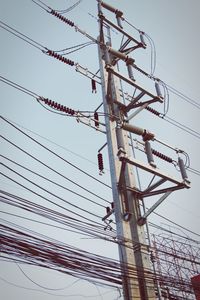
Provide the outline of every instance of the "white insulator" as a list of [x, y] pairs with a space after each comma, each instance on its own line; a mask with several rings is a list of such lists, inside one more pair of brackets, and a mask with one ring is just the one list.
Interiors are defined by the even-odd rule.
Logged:
[[127, 64], [127, 68], [129, 76], [130, 79], [134, 81], [135, 81], [135, 79], [133, 73], [133, 68], [131, 64]]
[[148, 162], [150, 165], [155, 167], [155, 165], [153, 156], [151, 146], [149, 141], [145, 141], [145, 148]]
[[123, 137], [122, 132], [122, 128], [116, 127], [116, 133], [118, 148], [119, 150], [123, 150], [123, 152], [125, 148], [124, 145]]
[[144, 35], [141, 31], [140, 34], [140, 38], [141, 42], [145, 47], [146, 45], [144, 38]]
[[162, 97], [162, 94], [160, 88], [160, 84], [159, 86], [158, 82], [155, 82], [155, 86], [157, 95], [158, 97]]
[[114, 13], [115, 13], [117, 9], [108, 4], [104, 2], [101, 2], [101, 5], [106, 9]]
[[186, 171], [185, 164], [184, 166], [183, 158], [182, 160], [179, 156], [178, 158], [178, 163], [182, 177], [184, 180], [187, 180], [188, 178]]
[[117, 16], [116, 17], [118, 26], [123, 29], [122, 22], [121, 21], [121, 17]]
[[131, 132], [135, 134], [143, 136], [141, 135], [145, 134], [145, 130], [142, 128], [128, 124], [129, 123], [124, 123], [122, 126], [123, 129], [127, 131]]

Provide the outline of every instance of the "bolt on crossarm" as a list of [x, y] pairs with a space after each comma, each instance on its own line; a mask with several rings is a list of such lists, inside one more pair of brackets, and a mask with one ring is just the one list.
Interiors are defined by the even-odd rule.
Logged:
[[[129, 141], [127, 131], [122, 128], [120, 121], [122, 117], [120, 107], [117, 103], [121, 102], [119, 91], [119, 78], [105, 69], [110, 63], [112, 54], [109, 53], [108, 49], [111, 45], [111, 39], [109, 35], [108, 42], [105, 41], [107, 34], [104, 34], [104, 26], [100, 19], [99, 52], [99, 59], [104, 109], [105, 114], [107, 141], [109, 159], [114, 203], [114, 212], [116, 221], [117, 233], [117, 239], [119, 246], [119, 252], [121, 268], [123, 292], [125, 300], [133, 300], [135, 299], [150, 300], [156, 299], [154, 282], [151, 267], [147, 244], [145, 238], [144, 226], [140, 226], [137, 222], [140, 216], [140, 200], [136, 192], [125, 189], [127, 186], [136, 188], [136, 184], [133, 171], [133, 166], [126, 162], [122, 157], [129, 157]], [[101, 2], [99, 2], [99, 16], [101, 13]]]

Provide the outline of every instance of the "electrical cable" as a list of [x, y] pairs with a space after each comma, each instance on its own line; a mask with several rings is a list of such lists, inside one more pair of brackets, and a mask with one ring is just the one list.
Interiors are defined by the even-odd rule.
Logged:
[[66, 9], [62, 10], [55, 10], [58, 12], [62, 14], [68, 13], [69, 12], [78, 6], [82, 1], [83, 0], [78, 0], [78, 1], [73, 4], [73, 5]]
[[[9, 180], [13, 182], [22, 187], [28, 191], [34, 194], [52, 204], [57, 206], [58, 207], [67, 211], [86, 220], [88, 220], [88, 218], [83, 216], [83, 215], [76, 213], [73, 211], [47, 198], [38, 193], [22, 184], [10, 177], [1, 172], [0, 173], [0, 174]], [[99, 225], [100, 223], [94, 221], [92, 219], [92, 222], [94, 222], [94, 223]], [[68, 202], [67, 201], [63, 199], [62, 201], [64, 202]], [[54, 196], [59, 199], [60, 197]], [[48, 194], [54, 194], [52, 193], [48, 192], [50, 193]], [[71, 205], [74, 206], [75, 208], [75, 205]]]
[[70, 153], [77, 157], [82, 159], [96, 166], [98, 166], [96, 165], [98, 164], [93, 161], [89, 159], [84, 156], [83, 156], [78, 153], [73, 151], [68, 148], [66, 148], [66, 147], [59, 144], [46, 137], [45, 137], [40, 134], [36, 133], [36, 132], [29, 129], [25, 127], [20, 124], [15, 122], [10, 119], [6, 118], [9, 121], [21, 128], [37, 136], [54, 145], [60, 148], [61, 149], [65, 150], [65, 151]]
[[[101, 219], [101, 216], [98, 215], [94, 213], [82, 208], [79, 206], [74, 204], [63, 198], [52, 192], [51, 192], [45, 188], [33, 181], [24, 176], [12, 168], [8, 167], [6, 164], [2, 163], [1, 164], [2, 166], [6, 168], [12, 172], [30, 183], [43, 191], [67, 204], [73, 207], [78, 210], [80, 210], [88, 214], [98, 218]], [[20, 184], [20, 186], [23, 186], [26, 190], [27, 188], [27, 187], [23, 185]], [[1, 174], [7, 178], [9, 177], [5, 176], [1, 171], [0, 174]], [[12, 180], [14, 183], [15, 181], [10, 178], [8, 179]], [[18, 185], [19, 183], [18, 181], [18, 183], [16, 182]], [[77, 194], [79, 193], [73, 192]], [[80, 193], [79, 196], [80, 198]]]
[[114, 231], [113, 233], [109, 232], [105, 233], [105, 229], [103, 224], [98, 225], [94, 225], [94, 223], [89, 223], [70, 216], [42, 205], [9, 193], [5, 191], [0, 191], [1, 194], [0, 199], [1, 202], [18, 208], [37, 215], [41, 217], [46, 218], [50, 220], [59, 224], [65, 225], [66, 227], [70, 227], [77, 230], [76, 231], [67, 229], [64, 227], [62, 227], [37, 220], [32, 219], [23, 216], [1, 211], [2, 213], [10, 215], [41, 224], [50, 226], [64, 230], [72, 231], [73, 232], [86, 235], [88, 235], [105, 239], [106, 234], [108, 238], [109, 237], [113, 237]]
[[48, 290], [55, 291], [65, 290], [66, 289], [72, 286], [81, 280], [79, 279], [75, 280], [73, 283], [62, 288], [53, 288], [45, 287], [36, 282], [32, 279], [27, 274], [17, 262], [16, 264], [17, 266], [23, 275], [30, 281], [34, 284], [41, 288]]
[[[174, 94], [181, 98], [185, 101], [189, 103], [195, 107], [199, 109], [200, 109], [200, 103], [199, 103], [186, 95], [178, 90], [172, 86], [162, 81], [168, 89], [170, 91]], [[129, 22], [123, 17], [123, 20], [130, 26], [140, 33], [141, 32], [143, 32], [135, 26]], [[145, 33], [144, 33], [147, 38], [149, 39], [150, 43], [153, 43], [153, 49], [154, 55], [156, 55], [156, 51], [154, 42], [153, 41], [150, 36], [149, 36]], [[143, 72], [147, 74], [145, 75], [154, 80], [160, 80], [160, 79], [153, 77], [152, 74], [148, 74], [147, 72]], [[155, 68], [153, 68], [154, 70], [155, 72]]]
[[[5, 156], [0, 154], [0, 156], [16, 165], [22, 168], [27, 171], [31, 172], [33, 174], [38, 176], [43, 179], [48, 180], [46, 181], [50, 182], [58, 187], [60, 187], [82, 198], [88, 201], [101, 207], [106, 208], [104, 205], [102, 205], [99, 203], [72, 190], [44, 176], [34, 171], [29, 168], [28, 168]], [[74, 184], [78, 187], [99, 198], [99, 196], [97, 194], [93, 193], [89, 190], [77, 183], [71, 180], [69, 180], [70, 182]], [[101, 200], [101, 197], [100, 198]]]
[[[87, 47], [87, 46], [95, 44], [96, 43], [90, 42], [87, 42], [83, 43], [69, 47], [59, 50], [54, 50], [54, 52], [58, 52], [56, 53], [62, 52], [62, 55], [65, 55], [65, 53], [63, 53], [63, 52], [71, 50], [78, 51], [80, 49], [82, 49], [82, 47]], [[67, 54], [69, 54], [68, 52]]]
[[196, 169], [190, 167], [189, 166], [187, 170], [192, 173], [196, 175], [200, 176], [200, 171]]
[[26, 35], [17, 30], [5, 23], [1, 21], [0, 20], [0, 24], [3, 24], [1, 25], [0, 26], [1, 28], [9, 32], [19, 38], [23, 40], [31, 45], [36, 48], [42, 51], [45, 50], [47, 50], [47, 48], [41, 44], [30, 38]]
[[[49, 9], [51, 8], [47, 5], [45, 5], [47, 4], [40, 0], [30, 0], [33, 2], [37, 5], [41, 7], [42, 8], [47, 11], [47, 8]], [[46, 8], [46, 9], [44, 8], [45, 6]]]
[[2, 76], [0, 76], [0, 81], [1, 81], [25, 93], [33, 97], [33, 98], [37, 98], [36, 99], [40, 97], [39, 95], [32, 91], [8, 79]]
[[[77, 183], [73, 181], [69, 178], [63, 174], [57, 171], [51, 167], [40, 160], [18, 146], [7, 139], [5, 137], [1, 136], [2, 138], [10, 144], [12, 145], [30, 157], [44, 166], [55, 173], [56, 174], [62, 177], [68, 181], [76, 185], [78, 185]], [[82, 187], [84, 189], [91, 194], [104, 201], [105, 202], [110, 204], [111, 203], [107, 200], [89, 190]]]
[[184, 230], [197, 236], [200, 237], [200, 234], [197, 233], [191, 230], [190, 230], [187, 228], [169, 219], [158, 213], [154, 211], [152, 213], [173, 224], [180, 228], [182, 228]]
[[111, 189], [111, 186], [110, 186], [103, 182], [98, 179], [92, 175], [78, 167], [62, 157], [56, 153], [52, 150], [47, 147], [32, 137], [20, 129], [9, 121], [4, 118], [5, 117], [0, 116], [1, 119], [12, 126], [14, 128], [33, 141], [44, 149], [51, 153], [52, 154], [66, 163], [73, 167], [79, 171], [84, 174], [101, 184]]

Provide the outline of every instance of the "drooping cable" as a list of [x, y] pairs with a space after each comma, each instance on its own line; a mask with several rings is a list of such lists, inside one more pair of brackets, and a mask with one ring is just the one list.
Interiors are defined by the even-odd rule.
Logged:
[[78, 6], [82, 1], [83, 0], [78, 0], [78, 1], [73, 4], [73, 5], [66, 9], [62, 10], [55, 10], [61, 14], [64, 14], [69, 12]]

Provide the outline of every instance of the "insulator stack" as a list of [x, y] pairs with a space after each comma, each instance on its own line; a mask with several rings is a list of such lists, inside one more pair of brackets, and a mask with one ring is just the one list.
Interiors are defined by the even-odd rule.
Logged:
[[96, 81], [93, 79], [91, 79], [92, 90], [92, 94], [93, 92], [96, 93], [97, 92], [96, 87]]
[[50, 13], [58, 18], [62, 21], [69, 25], [69, 26], [73, 27], [74, 26], [74, 22], [73, 22], [69, 20], [65, 17], [54, 10], [52, 9], [50, 12]]
[[173, 159], [161, 153], [154, 149], [150, 149], [152, 150], [152, 154], [153, 154], [161, 159], [166, 161], [170, 163], [174, 162], [173, 161]]
[[186, 169], [184, 164], [183, 159], [182, 160], [179, 156], [178, 158], [178, 163], [180, 170], [183, 180], [188, 180], [188, 175], [187, 177]]
[[145, 149], [147, 157], [148, 162], [151, 166], [155, 167], [157, 165], [155, 165], [152, 151], [151, 146], [149, 141], [145, 141]]
[[40, 100], [44, 102], [47, 105], [55, 109], [68, 114], [73, 115], [75, 114], [75, 111], [74, 110], [67, 107], [58, 103], [47, 98], [41, 98]]
[[94, 112], [94, 117], [95, 127], [97, 127], [98, 129], [99, 125], [99, 116], [97, 112]]
[[100, 173], [99, 172], [100, 176], [103, 172], [104, 168], [103, 161], [103, 157], [102, 153], [98, 153], [97, 157], [98, 159], [98, 165]]
[[51, 50], [48, 50], [46, 53], [50, 56], [51, 56], [71, 66], [74, 66], [75, 62], [66, 58], [59, 54], [58, 54], [55, 52]]
[[160, 112], [159, 112], [156, 110], [148, 106], [146, 107], [145, 108], [145, 109], [154, 114], [157, 116], [160, 116]]

